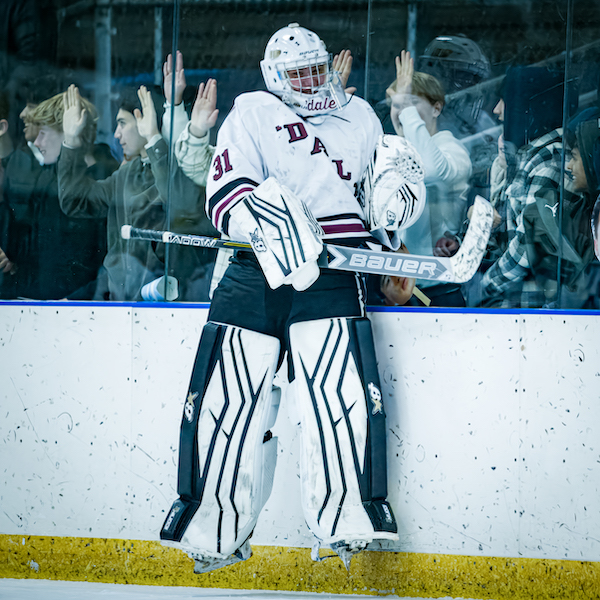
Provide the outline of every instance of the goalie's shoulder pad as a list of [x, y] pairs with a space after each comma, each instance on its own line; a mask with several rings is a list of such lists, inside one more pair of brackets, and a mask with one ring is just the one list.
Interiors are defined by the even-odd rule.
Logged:
[[236, 205], [231, 211], [229, 234], [236, 237], [240, 236], [251, 244], [257, 259], [271, 288], [275, 289], [283, 284], [291, 284], [297, 290], [307, 289], [318, 278], [319, 270], [316, 261], [323, 248], [321, 237], [324, 233], [318, 222], [303, 202], [290, 190], [271, 177], [261, 184]]
[[426, 198], [426, 191], [424, 181], [424, 169], [420, 155], [414, 146], [400, 135], [380, 135], [375, 151], [363, 177], [362, 186], [362, 201], [370, 230], [384, 229], [390, 231], [405, 229], [416, 222], [423, 210]]

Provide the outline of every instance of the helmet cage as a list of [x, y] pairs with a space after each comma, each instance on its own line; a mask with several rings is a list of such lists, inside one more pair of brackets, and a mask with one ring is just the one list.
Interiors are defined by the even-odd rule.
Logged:
[[260, 64], [267, 89], [278, 96], [299, 115], [308, 117], [327, 114], [340, 109], [348, 102], [337, 73], [332, 68], [332, 58], [317, 35], [295, 24], [291, 25], [276, 32], [267, 45], [264, 59]]
[[331, 58], [329, 54], [324, 61], [322, 57], [308, 58], [295, 61], [277, 63], [276, 67], [281, 83], [281, 92], [274, 92], [299, 115], [306, 117], [329, 114], [343, 108], [348, 101], [337, 72], [331, 69]]
[[284, 91], [299, 92], [305, 94], [313, 95], [331, 82], [332, 78], [331, 61], [332, 63], [331, 55], [327, 53], [327, 56], [317, 56], [313, 58], [304, 58], [299, 60], [276, 63], [275, 66], [283, 85]]

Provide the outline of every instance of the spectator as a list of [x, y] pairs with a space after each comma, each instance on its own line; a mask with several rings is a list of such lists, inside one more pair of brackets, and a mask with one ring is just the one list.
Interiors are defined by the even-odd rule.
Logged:
[[13, 152], [14, 146], [13, 141], [9, 133], [9, 123], [8, 119], [10, 111], [10, 106], [8, 96], [4, 92], [0, 92], [0, 161], [5, 159]]
[[[509, 70], [505, 82], [502, 98], [495, 111], [504, 123], [503, 145], [506, 162], [505, 178], [496, 206], [506, 230], [506, 237], [496, 237], [499, 257], [486, 272], [478, 289], [471, 291], [471, 302], [476, 305], [504, 307], [540, 307], [548, 305], [554, 301], [557, 291], [557, 275], [536, 276], [535, 267], [543, 261], [544, 254], [532, 254], [531, 236], [548, 235], [547, 223], [549, 214], [558, 223], [557, 209], [561, 186], [565, 183], [562, 168], [563, 143], [561, 129], [564, 91], [562, 74], [535, 67], [519, 67]], [[566, 204], [575, 205], [577, 199], [571, 186], [565, 184], [564, 199]], [[574, 103], [570, 102], [566, 110], [571, 110]], [[529, 231], [533, 225], [536, 232]]]
[[[496, 154], [497, 140], [499, 128], [492, 116], [486, 109], [488, 102], [487, 91], [493, 87], [482, 85], [489, 78], [491, 71], [489, 60], [477, 43], [461, 34], [437, 36], [429, 43], [420, 57], [418, 64], [419, 71], [435, 77], [441, 84], [445, 92], [445, 102], [443, 110], [437, 120], [438, 131], [448, 130], [463, 144], [469, 154], [472, 165], [472, 173], [469, 181], [468, 204], [472, 204], [473, 200], [477, 194], [489, 199], [490, 189], [490, 167]], [[390, 118], [391, 90], [387, 90], [386, 99], [376, 104], [376, 112], [380, 116], [385, 132], [392, 134], [394, 130]]]
[[[167, 143], [159, 133], [156, 110], [152, 94], [143, 86], [137, 91], [138, 105], [132, 93], [124, 93], [116, 118], [115, 138], [119, 141], [127, 160], [105, 181], [95, 181], [86, 175], [85, 152], [82, 148], [82, 133], [90, 116], [82, 105], [78, 89], [72, 84], [65, 95], [65, 112], [64, 116], [65, 140], [58, 166], [60, 189], [59, 196], [62, 209], [69, 215], [75, 217], [107, 217], [108, 250], [104, 263], [108, 279], [108, 300], [141, 300], [141, 288], [164, 274], [164, 248], [144, 241], [121, 239], [121, 225], [128, 224], [141, 228], [166, 229], [166, 209], [169, 198], [169, 155]], [[172, 175], [171, 213], [174, 217], [196, 213], [200, 200], [200, 189], [175, 166]]]
[[600, 262], [600, 200], [600, 196], [598, 196], [593, 209], [591, 223], [593, 237], [594, 243], [594, 249], [596, 257]]
[[[10, 276], [3, 283], [3, 297], [13, 298], [20, 297], [43, 300], [67, 298], [78, 299], [91, 299], [96, 285], [96, 277], [105, 252], [105, 223], [99, 220], [80, 222], [64, 215], [59, 206], [56, 166], [64, 135], [62, 128], [63, 98], [61, 93], [39, 104], [26, 118], [39, 130], [34, 144], [44, 158], [44, 166], [40, 167], [25, 151], [14, 152], [6, 167], [5, 197], [10, 216], [6, 254], [13, 264]], [[86, 144], [89, 167], [93, 162], [91, 150], [95, 134], [95, 118], [92, 118], [86, 132]], [[85, 100], [87, 110], [95, 117], [96, 111], [92, 104]], [[106, 174], [103, 170], [98, 173], [101, 177]]]
[[22, 99], [21, 108], [20, 112], [18, 116], [22, 123], [23, 127], [21, 134], [14, 139], [18, 148], [26, 147], [34, 156], [39, 165], [43, 165], [43, 158], [39, 150], [34, 144], [39, 132], [39, 125], [33, 122], [30, 117], [37, 106], [43, 101], [56, 95], [63, 90], [57, 75], [51, 71], [43, 73], [41, 68], [37, 68], [30, 80], [23, 82], [19, 90], [19, 95]]
[[[485, 99], [482, 91], [478, 88], [473, 88], [489, 78], [491, 70], [489, 61], [477, 43], [463, 35], [440, 35], [429, 43], [420, 57], [419, 64], [420, 71], [434, 76], [443, 86], [447, 95], [447, 102], [438, 124], [440, 129], [449, 130], [459, 139], [494, 128], [495, 123], [489, 114], [482, 109]], [[472, 90], [468, 94], [465, 90]]]
[[[423, 213], [416, 223], [401, 233], [402, 238], [410, 253], [442, 256], [451, 256], [459, 249], [459, 242], [456, 236], [466, 216], [468, 183], [471, 173], [471, 162], [467, 151], [450, 131], [438, 131], [437, 121], [444, 106], [444, 93], [441, 85], [433, 76], [414, 71], [413, 60], [408, 52], [402, 51], [401, 56], [396, 58], [397, 79], [390, 87], [392, 100], [391, 115], [393, 125], [398, 135], [402, 135], [415, 146], [422, 158], [425, 169], [425, 183], [427, 191], [427, 202]], [[433, 306], [465, 306], [459, 284], [438, 284], [424, 280], [417, 280], [417, 284], [429, 298]], [[421, 301], [413, 298], [410, 302], [421, 306]]]
[[8, 258], [3, 249], [7, 247], [9, 220], [10, 214], [6, 203], [4, 200], [4, 181], [6, 165], [14, 149], [13, 142], [9, 132], [10, 127], [9, 122], [10, 106], [7, 93], [0, 92], [0, 290], [2, 289], [4, 277], [8, 275], [13, 269], [14, 265]]
[[[19, 106], [23, 100], [23, 89], [26, 85], [28, 80], [34, 79], [33, 64], [40, 56], [39, 49], [39, 40], [37, 35], [38, 25], [38, 12], [36, 0], [3, 0], [0, 4], [0, 89], [6, 92], [13, 109]], [[7, 119], [13, 132], [17, 125], [17, 115], [12, 110]]]
[[585, 110], [575, 117], [569, 125], [565, 138], [571, 149], [571, 156], [565, 168], [571, 175], [571, 181], [565, 184], [576, 193], [564, 196], [562, 207], [562, 231], [558, 228], [558, 214], [556, 220], [546, 213], [540, 220], [535, 206], [526, 207], [524, 216], [530, 261], [537, 278], [543, 277], [556, 279], [558, 267], [557, 255], [561, 254], [561, 280], [563, 284], [561, 304], [576, 307], [586, 307], [595, 299], [599, 273], [594, 258], [593, 236], [589, 226], [595, 200], [598, 193], [598, 169], [600, 165], [600, 129], [598, 125], [599, 110], [594, 108]]
[[[209, 144], [209, 131], [215, 125], [218, 114], [216, 107], [216, 81], [212, 79], [200, 84], [193, 107], [190, 121], [184, 109], [183, 99], [186, 83], [182, 53], [178, 52], [174, 63], [170, 54], [163, 65], [164, 90], [166, 101], [163, 122], [163, 136], [168, 140], [171, 132], [171, 114], [173, 122], [173, 138], [176, 142], [175, 153], [179, 165], [183, 172], [200, 187], [200, 202], [189, 212], [174, 215], [169, 229], [179, 232], [219, 237], [218, 231], [213, 227], [204, 210], [206, 178], [214, 152], [214, 147]], [[177, 246], [172, 249], [171, 262], [177, 270], [177, 274], [181, 281], [181, 295], [183, 299], [202, 301], [209, 300], [211, 283], [217, 252], [207, 248], [192, 248]], [[171, 113], [171, 97], [173, 76], [175, 80], [175, 96], [173, 109]], [[225, 250], [219, 250], [224, 265], [227, 261], [231, 253]]]

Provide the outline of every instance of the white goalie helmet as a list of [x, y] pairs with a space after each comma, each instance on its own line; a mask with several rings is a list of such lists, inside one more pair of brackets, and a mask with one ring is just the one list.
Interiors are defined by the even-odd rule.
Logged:
[[328, 114], [341, 109], [348, 101], [337, 73], [331, 69], [331, 57], [321, 39], [314, 33], [296, 23], [292, 23], [276, 32], [270, 39], [266, 46], [264, 59], [260, 63], [263, 76], [267, 89], [278, 96], [298, 114], [305, 117]]

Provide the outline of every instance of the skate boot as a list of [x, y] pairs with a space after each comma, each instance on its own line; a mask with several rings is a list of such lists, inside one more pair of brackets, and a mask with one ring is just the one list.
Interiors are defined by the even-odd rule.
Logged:
[[194, 572], [196, 574], [200, 574], [212, 571], [235, 563], [244, 561], [252, 556], [251, 546], [249, 540], [246, 540], [234, 553], [227, 557], [216, 557], [206, 556], [198, 553], [188, 552], [188, 555], [195, 561]]

